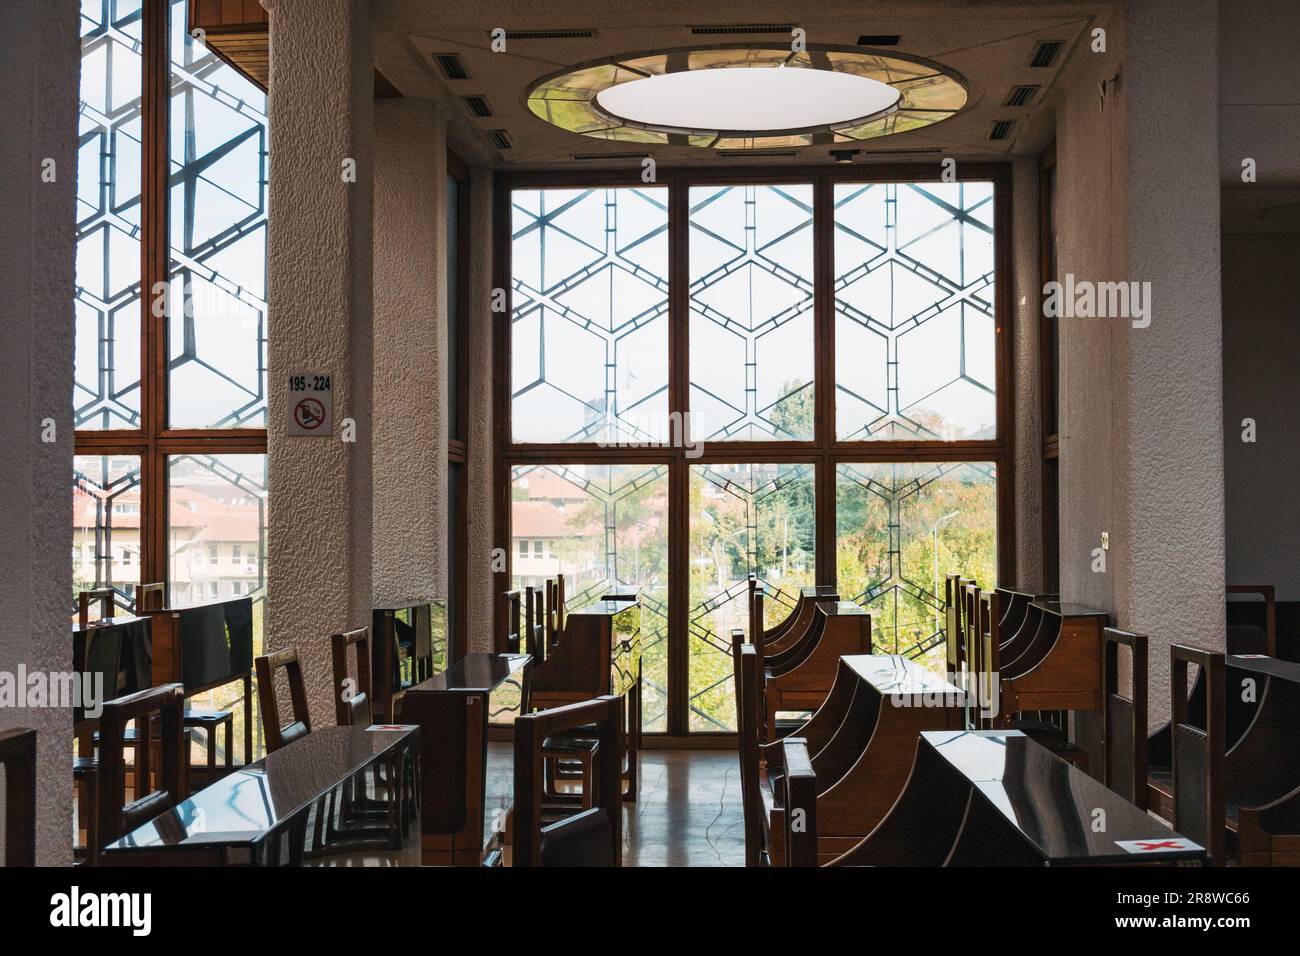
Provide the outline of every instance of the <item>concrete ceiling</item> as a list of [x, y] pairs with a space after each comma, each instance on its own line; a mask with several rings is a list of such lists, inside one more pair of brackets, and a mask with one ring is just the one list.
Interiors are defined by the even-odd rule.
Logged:
[[[1090, 19], [1108, 6], [1104, 1], [1046, 0], [1035, 2], [828, 0], [750, 0], [743, 5], [725, 0], [577, 0], [567, 3], [490, 0], [432, 3], [427, 0], [386, 0], [372, 6], [378, 68], [407, 96], [435, 97], [449, 110], [458, 133], [451, 138], [478, 159], [506, 169], [583, 168], [594, 164], [574, 156], [625, 154], [633, 161], [648, 152], [645, 146], [608, 142], [560, 130], [535, 117], [525, 105], [525, 91], [539, 78], [574, 64], [622, 54], [775, 39], [770, 35], [693, 36], [691, 26], [790, 24], [804, 29], [808, 43], [856, 46], [863, 35], [898, 34], [901, 40], [891, 50], [935, 60], [963, 75], [971, 92], [967, 107], [955, 117], [926, 128], [860, 143], [858, 161], [917, 160], [932, 154], [972, 160], [1041, 150], [1035, 117], [1050, 100], [1052, 86], [1072, 52], [1087, 41]], [[737, 158], [698, 148], [653, 146], [657, 162], [670, 165], [750, 165], [833, 162], [828, 145], [776, 151], [782, 155]], [[501, 54], [490, 50], [490, 32], [499, 26], [509, 31], [591, 30], [593, 37], [576, 39], [511, 39]], [[1030, 67], [1030, 58], [1038, 42], [1063, 41], [1064, 47], [1049, 68]], [[449, 81], [433, 59], [434, 54], [457, 53], [469, 78]], [[1003, 106], [1007, 93], [1017, 85], [1038, 85], [1039, 91], [1024, 107]], [[484, 96], [493, 115], [475, 118], [461, 97]], [[993, 142], [988, 137], [995, 120], [1015, 120], [1010, 138]], [[504, 130], [512, 144], [507, 150], [494, 146], [490, 133]]]

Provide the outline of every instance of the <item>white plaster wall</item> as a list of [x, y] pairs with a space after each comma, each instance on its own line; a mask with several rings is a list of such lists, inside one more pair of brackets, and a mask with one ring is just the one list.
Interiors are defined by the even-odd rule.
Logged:
[[[296, 646], [303, 663], [312, 717], [317, 727], [331, 722], [329, 634], [369, 622], [371, 605], [372, 495], [372, 385], [373, 73], [367, 0], [263, 0], [270, 13], [270, 215], [268, 246], [269, 290], [269, 540], [266, 642], [269, 649]], [[332, 438], [295, 438], [286, 436], [286, 376], [297, 371], [332, 374], [335, 430]], [[356, 421], [356, 443], [340, 441], [344, 417]], [[343, 182], [343, 159], [356, 160], [356, 182]]]
[[[1083, 279], [1152, 282], [1154, 312], [1151, 327], [1139, 330], [1116, 318], [1062, 320], [1061, 431], [1062, 597], [1108, 610], [1118, 625], [1150, 636], [1151, 721], [1160, 722], [1168, 712], [1168, 644], [1178, 642], [1223, 647], [1224, 536], [1217, 109], [1217, 3], [1209, 1], [1142, 0], [1108, 21], [1108, 54], [1078, 54], [1058, 109], [1058, 165], [1060, 180], [1059, 269]], [[1093, 572], [1091, 552], [1104, 530], [1111, 534], [1106, 573]], [[1098, 82], [1115, 78], [1103, 107]]]
[[[1300, 601], [1300, 497], [1296, 493], [1300, 462], [1300, 406], [1295, 395], [1300, 376], [1300, 291], [1293, 280], [1300, 263], [1300, 234], [1285, 235], [1230, 235], [1223, 238], [1224, 430], [1226, 509], [1226, 570], [1229, 583], [1274, 583], [1278, 600]], [[1250, 417], [1256, 421], [1256, 442], [1242, 442], [1242, 420]]]
[[[77, 110], [80, 63], [77, 3], [72, 0], [17, 0], [6, 5], [4, 30], [0, 30], [0, 101], [6, 121], [0, 145], [0, 298], [6, 305], [0, 325], [0, 422], [6, 451], [0, 458], [0, 578], [6, 586], [6, 625], [0, 629], [0, 671], [71, 671], [72, 657], [68, 623], [72, 590], [70, 513], [73, 444], [72, 437], [74, 245]], [[0, 728], [33, 727], [38, 734], [37, 852], [40, 865], [71, 864], [70, 709], [0, 709]], [[40, 441], [43, 418], [53, 419], [57, 441]], [[42, 182], [42, 160], [54, 159], [55, 182]], [[0, 825], [0, 860], [4, 841]]]
[[1041, 491], [1042, 449], [1039, 361], [1040, 320], [1038, 162], [1036, 156], [1016, 159], [1013, 168], [1013, 200], [1014, 312], [1014, 405], [1015, 459], [1014, 486], [1016, 525], [1016, 567], [1003, 573], [1002, 580], [1014, 580], [1018, 586], [1038, 591], [1042, 586], [1042, 495]]
[[394, 99], [378, 101], [375, 106], [374, 352], [374, 470], [373, 588], [376, 605], [447, 597], [447, 396], [446, 143], [443, 117], [431, 104], [418, 100]]
[[494, 441], [493, 408], [493, 352], [491, 298], [493, 282], [493, 174], [487, 167], [476, 167], [471, 170], [469, 197], [472, 212], [470, 248], [464, 251], [470, 261], [468, 297], [469, 381], [467, 436], [469, 448], [467, 466], [469, 501], [464, 503], [468, 517], [467, 618], [467, 650], [484, 652], [493, 650], [493, 613], [496, 584], [491, 572], [494, 537], [493, 490], [496, 484], [493, 469]]

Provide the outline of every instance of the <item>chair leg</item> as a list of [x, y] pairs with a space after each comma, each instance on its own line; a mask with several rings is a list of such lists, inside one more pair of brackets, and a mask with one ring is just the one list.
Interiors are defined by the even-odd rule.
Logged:
[[581, 759], [582, 769], [582, 791], [581, 806], [583, 810], [591, 809], [595, 804], [595, 786], [594, 763], [591, 754], [584, 754]]

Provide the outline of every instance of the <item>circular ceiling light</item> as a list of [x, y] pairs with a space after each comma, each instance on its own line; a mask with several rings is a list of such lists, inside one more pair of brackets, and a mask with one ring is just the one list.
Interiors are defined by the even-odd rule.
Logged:
[[596, 107], [614, 119], [648, 128], [668, 130], [716, 130], [726, 134], [797, 132], [807, 128], [861, 123], [893, 109], [902, 96], [897, 89], [870, 77], [824, 70], [777, 67], [773, 68], [723, 68], [688, 71], [652, 76], [612, 86], [597, 94]]
[[813, 47], [797, 54], [782, 46], [762, 47], [746, 45], [628, 55], [576, 66], [537, 81], [527, 92], [527, 105], [536, 116], [562, 129], [605, 140], [644, 144], [683, 145], [718, 149], [791, 147], [854, 142], [925, 127], [956, 114], [967, 102], [967, 90], [960, 76], [936, 63], [902, 55], [853, 48]]

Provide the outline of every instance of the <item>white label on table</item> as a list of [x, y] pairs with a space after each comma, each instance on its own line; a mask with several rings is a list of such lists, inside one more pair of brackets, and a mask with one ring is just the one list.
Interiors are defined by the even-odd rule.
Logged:
[[369, 731], [407, 731], [415, 728], [419, 725], [407, 724], [374, 724], [365, 728]]
[[312, 373], [295, 373], [288, 376], [288, 409], [287, 434], [291, 436], [314, 437], [329, 437], [332, 433], [332, 383], [330, 374]]
[[1188, 839], [1180, 837], [1153, 837], [1145, 840], [1115, 841], [1116, 845], [1129, 854], [1157, 854], [1161, 853], [1195, 851], [1202, 849], [1199, 845]]

